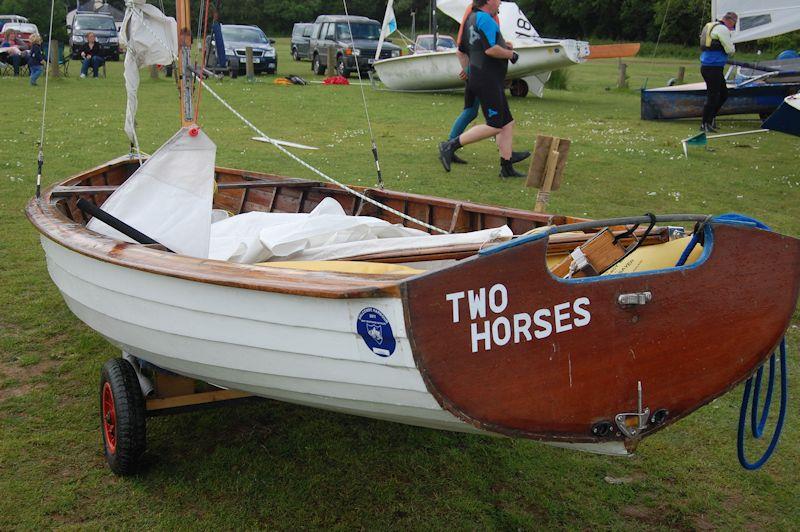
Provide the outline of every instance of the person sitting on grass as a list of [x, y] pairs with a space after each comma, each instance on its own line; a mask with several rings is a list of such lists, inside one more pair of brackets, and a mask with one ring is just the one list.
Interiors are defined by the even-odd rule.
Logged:
[[28, 46], [22, 40], [18, 38], [17, 32], [10, 28], [6, 33], [5, 39], [0, 45], [0, 59], [4, 62], [11, 63], [13, 67], [14, 76], [18, 76], [20, 67], [27, 60], [28, 52]]
[[30, 74], [30, 84], [33, 86], [37, 86], [36, 82], [43, 72], [43, 67], [42, 38], [38, 33], [33, 33], [30, 38], [31, 48], [28, 63]]
[[94, 33], [90, 32], [86, 36], [87, 41], [81, 49], [80, 54], [82, 58], [82, 64], [80, 78], [86, 78], [90, 67], [93, 69], [93, 77], [98, 79], [99, 67], [103, 65], [105, 61], [104, 57], [101, 54], [100, 46], [96, 41], [96, 37]]

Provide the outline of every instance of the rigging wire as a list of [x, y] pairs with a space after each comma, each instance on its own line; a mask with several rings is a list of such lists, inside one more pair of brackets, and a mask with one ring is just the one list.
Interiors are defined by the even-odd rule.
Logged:
[[[344, 184], [323, 172], [289, 151], [261, 130], [235, 109], [217, 93], [189, 67], [187, 69], [209, 93], [227, 109], [260, 136], [264, 138], [277, 149], [302, 166], [353, 195], [385, 211], [432, 231], [444, 234], [449, 234], [449, 232], [399, 211], [361, 193]], [[143, 26], [159, 44], [172, 54], [176, 62], [179, 58], [172, 50], [149, 25], [140, 10], [133, 10], [139, 17]]]
[[[373, 132], [363, 85], [359, 84], [363, 104], [371, 141], [371, 148], [375, 163], [377, 172], [378, 186], [381, 190], [384, 188], [381, 171], [377, 146]], [[351, 48], [359, 79], [362, 79], [358, 58], [355, 54], [356, 49], [347, 6], [347, 0], [342, 0], [351, 40]]]
[[47, 101], [48, 90], [49, 72], [51, 67], [52, 53], [52, 33], [54, 14], [54, 8], [55, 0], [51, 0], [51, 5], [48, 38], [48, 43], [47, 58], [45, 68], [45, 84], [43, 97], [42, 118], [41, 123], [40, 138], [38, 144], [37, 169], [36, 192], [36, 199], [40, 198], [41, 194], [41, 181], [44, 162], [44, 153], [45, 125]]
[[[652, 73], [653, 64], [654, 66], [658, 46], [664, 30], [666, 23], [669, 11], [671, 0], [667, 0], [667, 1], [662, 22], [654, 49], [649, 67], [649, 69]], [[642, 89], [646, 89], [648, 78], [645, 79], [643, 83]]]

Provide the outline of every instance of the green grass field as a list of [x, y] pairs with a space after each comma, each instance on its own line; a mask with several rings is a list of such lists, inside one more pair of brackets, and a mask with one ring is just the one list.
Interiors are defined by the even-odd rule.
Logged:
[[[446, 433], [341, 415], [275, 402], [149, 420], [147, 471], [131, 479], [116, 478], [105, 465], [98, 426], [98, 380], [102, 362], [120, 354], [70, 313], [48, 276], [37, 234], [24, 217], [23, 208], [35, 192], [36, 155], [43, 87], [30, 88], [26, 79], [0, 78], [5, 103], [0, 138], [0, 505], [0, 528], [164, 528], [512, 529], [565, 528], [796, 529], [800, 523], [800, 417], [798, 413], [798, 313], [790, 330], [791, 403], [785, 431], [775, 457], [759, 472], [744, 472], [736, 461], [735, 438], [742, 386], [643, 443], [633, 458], [621, 459], [570, 452], [531, 442]], [[631, 90], [616, 90], [616, 60], [606, 60], [575, 67], [570, 71], [569, 90], [547, 91], [544, 99], [511, 100], [517, 122], [516, 147], [530, 149], [538, 133], [573, 139], [563, 189], [553, 194], [550, 211], [595, 218], [648, 212], [743, 213], [760, 219], [784, 234], [800, 236], [800, 141], [778, 133], [735, 137], [683, 156], [679, 140], [696, 132], [698, 121], [640, 122], [638, 89], [646, 77], [650, 86], [660, 86], [686, 65], [688, 82], [700, 79], [695, 60], [638, 58], [628, 60]], [[536, 195], [517, 181], [499, 180], [496, 148], [487, 141], [462, 150], [470, 164], [445, 174], [435, 153], [462, 105], [460, 94], [397, 94], [364, 88], [388, 188], [531, 209]], [[373, 185], [375, 177], [359, 87], [277, 86], [270, 75], [249, 83], [243, 78], [214, 82], [214, 88], [269, 135], [322, 148], [299, 154], [331, 175], [351, 184]], [[78, 62], [72, 62], [70, 77], [50, 81], [44, 184], [56, 182], [129, 151], [123, 125], [125, 98], [120, 63], [109, 65], [106, 79], [78, 79]], [[269, 146], [250, 141], [251, 133], [206, 94], [202, 102], [202, 125], [218, 146], [218, 165], [306, 177], [311, 174]], [[144, 151], [152, 152], [179, 128], [176, 85], [169, 80], [150, 80], [144, 71], [140, 95], [139, 133]], [[279, 74], [295, 73], [311, 79], [309, 63], [291, 63], [285, 38], [279, 42]], [[723, 133], [758, 128], [757, 117], [721, 118]]]

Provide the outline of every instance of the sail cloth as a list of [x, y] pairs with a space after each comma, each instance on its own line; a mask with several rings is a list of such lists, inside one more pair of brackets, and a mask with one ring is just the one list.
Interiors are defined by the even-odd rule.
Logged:
[[177, 24], [174, 18], [165, 16], [159, 9], [143, 0], [127, 0], [125, 15], [120, 32], [120, 41], [127, 49], [124, 64], [124, 76], [127, 93], [127, 103], [125, 123], [125, 131], [132, 144], [138, 145], [135, 132], [135, 118], [138, 106], [139, 69], [149, 65], [167, 65], [172, 63], [177, 53], [178, 46], [177, 37]]
[[513, 232], [507, 227], [469, 233], [448, 235], [431, 235], [423, 231], [393, 224], [381, 219], [367, 216], [349, 216], [334, 198], [325, 198], [309, 213], [277, 213], [251, 212], [237, 215], [211, 225], [211, 246], [209, 258], [249, 264], [272, 260], [332, 260], [390, 251], [430, 249], [464, 244], [477, 246], [511, 238]]
[[734, 43], [745, 42], [779, 35], [800, 29], [800, 0], [762, 0], [757, 2], [752, 0], [714, 0], [712, 4], [712, 13], [715, 19], [720, 19], [727, 12], [736, 12], [739, 18], [736, 29], [732, 33], [732, 39]]
[[[501, 33], [506, 41], [511, 41], [512, 45], [533, 44], [539, 44], [544, 42], [520, 7], [515, 2], [501, 2], [498, 17], [500, 21], [500, 27]], [[455, 20], [460, 24], [467, 8], [473, 3], [469, 0], [439, 0], [436, 5], [438, 9]]]
[[[190, 128], [182, 128], [152, 156], [104, 202], [101, 209], [176, 252], [200, 258], [208, 258], [214, 188], [214, 170], [216, 146], [201, 130], [190, 132]], [[92, 219], [87, 225], [88, 229], [120, 240], [133, 241], [97, 219]]]
[[380, 53], [385, 39], [392, 33], [397, 30], [397, 24], [395, 15], [393, 9], [393, 0], [389, 0], [386, 9], [378, 44], [374, 58], [377, 61], [380, 57]]

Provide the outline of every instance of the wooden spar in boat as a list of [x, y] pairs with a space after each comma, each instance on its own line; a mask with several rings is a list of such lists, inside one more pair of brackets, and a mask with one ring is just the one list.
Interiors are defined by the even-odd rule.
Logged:
[[176, 0], [176, 19], [178, 27], [178, 69], [180, 82], [181, 116], [181, 125], [185, 127], [193, 125], [195, 121], [193, 103], [193, 76], [189, 73], [191, 52], [192, 36], [190, 22], [190, 10], [188, 0]]

